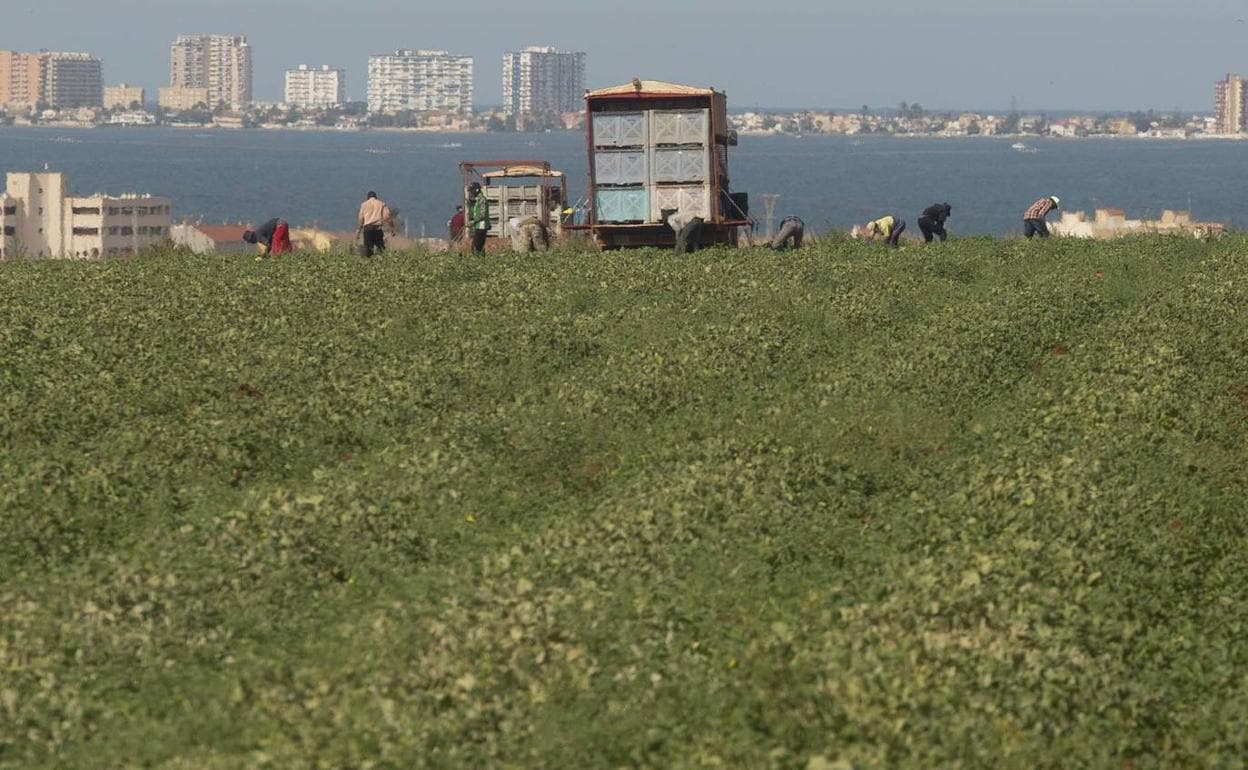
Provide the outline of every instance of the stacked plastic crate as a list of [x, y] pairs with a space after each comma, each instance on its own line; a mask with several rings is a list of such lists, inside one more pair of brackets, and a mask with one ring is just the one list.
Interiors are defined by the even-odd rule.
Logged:
[[678, 210], [688, 215], [711, 219], [710, 149], [708, 143], [710, 124], [709, 110], [657, 110], [650, 113], [650, 140], [648, 148], [650, 159], [650, 222], [661, 221], [663, 210]]
[[532, 216], [542, 216], [544, 200], [542, 185], [509, 184], [504, 180], [487, 185], [484, 190], [489, 205], [490, 215], [489, 237], [506, 237], [505, 224], [512, 218], [522, 219]]
[[595, 183], [595, 208], [597, 221], [607, 223], [644, 223], [650, 219], [648, 142], [649, 138], [649, 112], [610, 112], [593, 115]]

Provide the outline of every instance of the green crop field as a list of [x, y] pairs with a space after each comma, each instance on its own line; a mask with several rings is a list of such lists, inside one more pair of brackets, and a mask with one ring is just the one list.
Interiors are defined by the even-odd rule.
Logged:
[[1105, 243], [962, 240], [926, 249], [829, 242], [795, 253], [713, 250], [682, 258], [652, 251], [613, 254], [294, 256], [277, 261], [168, 255], [129, 261], [0, 264], [0, 768], [1113, 768], [1245, 768], [1248, 749], [1248, 239], [1231, 237], [1210, 243], [1154, 238]]

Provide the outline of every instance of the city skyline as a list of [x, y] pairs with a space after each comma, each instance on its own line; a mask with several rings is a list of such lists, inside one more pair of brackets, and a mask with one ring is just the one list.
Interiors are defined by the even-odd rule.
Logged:
[[[655, 0], [635, 0], [627, 14], [539, 1], [522, 12], [511, 6], [491, 6], [487, 24], [446, 8], [379, 0], [346, 28], [342, 5], [321, 0], [292, 3], [227, 0], [208, 6], [154, 7], [139, 0], [121, 0], [103, 7], [80, 0], [13, 0], [0, 36], [0, 49], [89, 51], [106, 62], [106, 83], [129, 82], [154, 91], [166, 82], [168, 45], [178, 34], [245, 34], [254, 47], [255, 99], [280, 101], [285, 71], [307, 61], [342, 67], [348, 72], [348, 100], [363, 101], [368, 57], [407, 47], [445, 50], [476, 59], [476, 105], [502, 104], [502, 79], [483, 76], [500, 65], [504, 54], [534, 44], [589, 53], [585, 84], [591, 88], [643, 77], [711, 85], [726, 90], [735, 105], [844, 108], [918, 101], [933, 109], [1003, 109], [1014, 100], [1025, 110], [1209, 109], [1211, 74], [1248, 70], [1241, 44], [1248, 31], [1242, 1], [1195, 0], [1179, 8], [1159, 0], [1054, 0], [1040, 9], [1029, 3], [1002, 4], [988, 0], [948, 0], [937, 8], [914, 0], [885, 0], [869, 5], [832, 8], [807, 0], [797, 0], [780, 13], [736, 0], [675, 6]], [[126, 18], [126, 36], [106, 32]], [[707, 21], [709, 9], [719, 11], [719, 18]]]

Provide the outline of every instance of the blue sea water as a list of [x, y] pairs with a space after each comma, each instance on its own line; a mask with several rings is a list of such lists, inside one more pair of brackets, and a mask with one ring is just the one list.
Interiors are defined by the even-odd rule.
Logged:
[[[948, 201], [953, 205], [951, 232], [1001, 234], [1018, 231], [1022, 212], [1039, 196], [1060, 195], [1065, 209], [1124, 208], [1130, 217], [1156, 218], [1166, 208], [1192, 209], [1198, 218], [1248, 228], [1248, 142], [1137, 139], [1027, 140], [1036, 153], [1013, 151], [1011, 139], [979, 138], [944, 139], [875, 137], [746, 137], [733, 149], [730, 162], [734, 189], [750, 192], [755, 215], [762, 214], [761, 193], [780, 194], [777, 215], [798, 214], [814, 229], [843, 228], [892, 212], [913, 223], [927, 204]], [[68, 173], [74, 193], [143, 191], [172, 197], [176, 218], [252, 222], [279, 215], [298, 225], [314, 223], [333, 229], [351, 229], [359, 203], [371, 189], [403, 212], [411, 235], [440, 235], [455, 205], [459, 187], [458, 161], [490, 159], [542, 159], [567, 172], [572, 198], [585, 195], [587, 158], [583, 134], [443, 134], [368, 132], [233, 131], [151, 128], [117, 129], [0, 128], [0, 171], [56, 169]]]

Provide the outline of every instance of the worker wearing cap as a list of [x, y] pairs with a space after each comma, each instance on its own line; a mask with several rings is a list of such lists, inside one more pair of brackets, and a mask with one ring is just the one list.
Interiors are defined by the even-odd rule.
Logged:
[[479, 182], [472, 182], [468, 188], [469, 224], [472, 233], [471, 238], [473, 253], [483, 253], [490, 226], [490, 219], [488, 202]]
[[1024, 214], [1024, 235], [1029, 239], [1037, 234], [1042, 238], [1048, 238], [1050, 234], [1046, 224], [1045, 219], [1049, 212], [1060, 207], [1060, 199], [1056, 196], [1050, 196], [1036, 201]]
[[862, 228], [868, 239], [873, 239], [877, 236], [881, 237], [888, 245], [898, 249], [901, 235], [906, 229], [907, 225], [905, 221], [893, 215], [888, 215], [868, 223]]
[[385, 252], [385, 238], [384, 229], [389, 229], [391, 235], [395, 235], [395, 226], [392, 213], [386, 204], [378, 198], [376, 192], [369, 191], [359, 210], [358, 219], [357, 236], [362, 236], [362, 255], [369, 258], [375, 253]]

